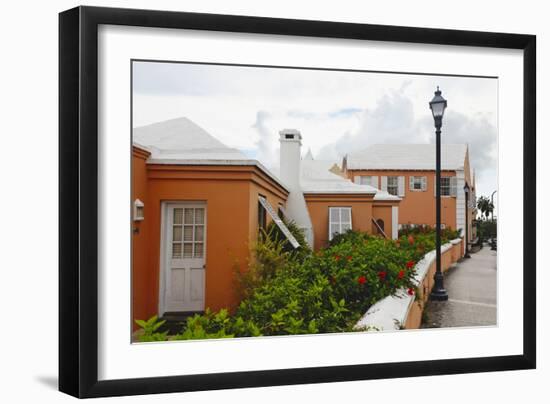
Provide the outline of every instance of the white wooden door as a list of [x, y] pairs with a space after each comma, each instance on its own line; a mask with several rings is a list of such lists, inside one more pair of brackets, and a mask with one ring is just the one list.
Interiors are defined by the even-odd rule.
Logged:
[[164, 291], [165, 297], [164, 312], [201, 311], [205, 308], [205, 267], [206, 245], [206, 205], [202, 203], [175, 203], [166, 205], [165, 222], [166, 235], [165, 250], [165, 286]]

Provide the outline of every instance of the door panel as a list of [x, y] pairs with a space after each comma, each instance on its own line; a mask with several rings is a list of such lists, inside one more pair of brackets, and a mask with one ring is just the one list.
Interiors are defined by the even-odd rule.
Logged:
[[204, 270], [203, 268], [191, 268], [190, 273], [191, 273], [191, 277], [190, 281], [191, 285], [191, 300], [195, 302], [204, 300]]
[[165, 311], [200, 311], [205, 309], [205, 267], [206, 245], [206, 205], [202, 203], [192, 203], [171, 203], [166, 205], [165, 218], [166, 238], [163, 249], [165, 253], [165, 270], [164, 307]]

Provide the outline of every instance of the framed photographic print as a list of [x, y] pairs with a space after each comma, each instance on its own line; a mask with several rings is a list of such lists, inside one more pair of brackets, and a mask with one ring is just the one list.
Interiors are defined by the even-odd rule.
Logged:
[[175, 12], [80, 7], [60, 13], [60, 370], [60, 390], [78, 398], [523, 369], [535, 368], [535, 121], [535, 36], [525, 35]]

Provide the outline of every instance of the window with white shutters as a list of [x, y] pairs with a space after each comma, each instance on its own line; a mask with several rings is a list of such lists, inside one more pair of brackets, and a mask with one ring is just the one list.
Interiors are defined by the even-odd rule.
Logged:
[[387, 192], [393, 195], [398, 195], [399, 187], [399, 177], [397, 176], [387, 176]]
[[362, 185], [368, 185], [378, 188], [378, 176], [360, 176], [359, 179], [359, 183]]
[[427, 186], [426, 185], [427, 181], [425, 176], [410, 176], [409, 179], [409, 189], [412, 191], [426, 191]]
[[331, 240], [335, 234], [343, 233], [352, 228], [351, 207], [329, 207], [329, 240]]

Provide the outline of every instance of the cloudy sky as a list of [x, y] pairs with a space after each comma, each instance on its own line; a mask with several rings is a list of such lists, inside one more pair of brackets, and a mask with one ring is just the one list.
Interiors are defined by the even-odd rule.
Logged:
[[330, 71], [298, 69], [203, 65], [178, 63], [133, 62], [133, 123], [135, 127], [183, 116], [189, 118], [228, 146], [239, 148], [250, 157], [258, 159], [269, 168], [278, 167], [278, 130], [285, 128], [296, 128], [302, 132], [304, 153], [310, 148], [316, 159], [330, 159], [341, 163], [342, 156], [351, 151], [356, 151], [375, 143], [433, 143], [435, 139], [432, 117], [428, 105], [438, 84], [449, 104], [443, 122], [442, 143], [468, 143], [470, 150], [470, 160], [476, 172], [477, 195], [490, 195], [497, 185], [497, 78], [450, 77], [383, 73]]

